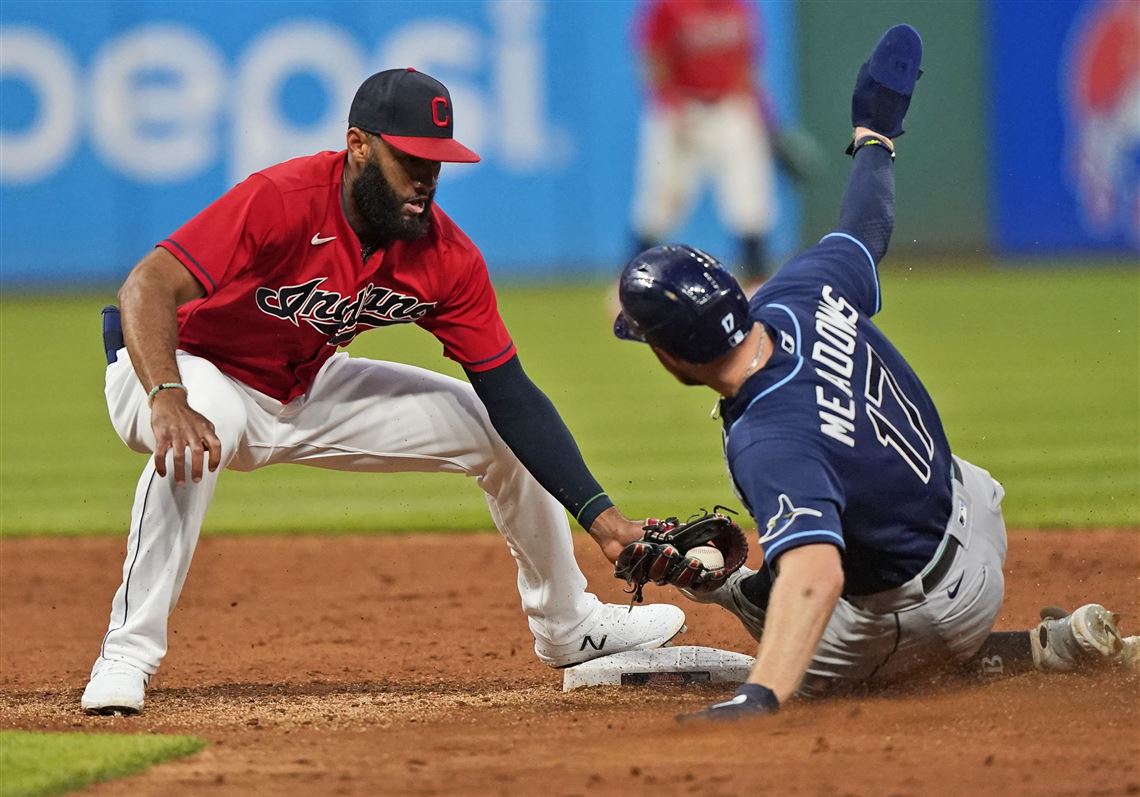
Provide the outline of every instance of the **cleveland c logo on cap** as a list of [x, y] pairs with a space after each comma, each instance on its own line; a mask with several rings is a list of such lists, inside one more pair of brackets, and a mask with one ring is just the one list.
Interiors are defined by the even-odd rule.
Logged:
[[450, 121], [450, 115], [447, 98], [441, 96], [437, 96], [432, 99], [431, 105], [432, 109], [432, 119], [434, 124], [438, 127], [447, 127]]
[[454, 122], [451, 98], [445, 86], [437, 80], [423, 73], [408, 68], [386, 70], [372, 75], [362, 83], [353, 100], [348, 117], [349, 126], [378, 136], [389, 145], [408, 155], [432, 161], [478, 163], [478, 155], [454, 139], [452, 133]]

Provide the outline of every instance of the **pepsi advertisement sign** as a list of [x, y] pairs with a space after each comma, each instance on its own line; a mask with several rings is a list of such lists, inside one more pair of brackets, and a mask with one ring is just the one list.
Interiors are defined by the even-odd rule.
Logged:
[[1001, 251], [1012, 254], [1039, 255], [1073, 252], [1140, 254], [1140, 8], [1134, 0], [1094, 0], [1076, 3], [1008, 1], [989, 5], [991, 40], [991, 173], [995, 227], [991, 236]]
[[[152, 246], [249, 173], [295, 156], [343, 148], [349, 105], [363, 78], [382, 69], [412, 66], [444, 82], [452, 96], [455, 137], [483, 157], [479, 164], [445, 164], [436, 201], [483, 250], [493, 275], [560, 276], [572, 271], [616, 275], [630, 253], [629, 225], [637, 130], [643, 97], [632, 27], [636, 6], [631, 2], [579, 3], [447, 0], [424, 4], [362, 2], [246, 2], [143, 0], [102, 3], [5, 0], [0, 18], [0, 211], [0, 276], [5, 284], [117, 282]], [[775, 0], [763, 3], [766, 81], [783, 118], [795, 121], [793, 69], [776, 67], [794, 62], [794, 8]], [[735, 245], [706, 205], [677, 236], [729, 256]], [[797, 242], [796, 213], [785, 188], [775, 249], [787, 251]]]

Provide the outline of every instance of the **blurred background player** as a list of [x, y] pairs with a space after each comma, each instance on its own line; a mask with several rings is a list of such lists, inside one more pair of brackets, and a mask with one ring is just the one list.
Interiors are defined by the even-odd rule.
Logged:
[[712, 180], [720, 220], [739, 240], [741, 277], [748, 280], [764, 279], [767, 269], [766, 236], [776, 221], [775, 177], [771, 141], [775, 120], [772, 104], [754, 74], [761, 52], [759, 9], [745, 0], [648, 0], [640, 10], [636, 36], [641, 52], [648, 97], [640, 127], [632, 222], [638, 252], [662, 241], [681, 224], [706, 180]]

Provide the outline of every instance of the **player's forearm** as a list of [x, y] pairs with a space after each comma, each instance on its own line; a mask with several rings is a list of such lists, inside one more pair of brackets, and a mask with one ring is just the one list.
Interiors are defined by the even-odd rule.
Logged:
[[838, 229], [849, 234], [862, 242], [876, 263], [880, 262], [887, 252], [894, 226], [894, 207], [895, 191], [892, 161], [892, 151], [885, 146], [863, 146], [855, 152], [853, 167], [849, 177], [841, 208]]
[[[172, 284], [169, 278], [171, 255], [163, 250], [156, 249], [135, 267], [117, 294], [121, 309], [124, 340], [137, 376], [144, 389], [149, 390], [157, 384], [181, 381], [175, 357], [178, 340], [177, 310], [182, 298], [178, 284]], [[175, 261], [175, 267], [182, 271], [182, 266]]]
[[528, 378], [516, 356], [499, 367], [483, 372], [467, 371], [468, 377], [487, 410], [491, 423], [515, 455], [542, 486], [562, 504], [584, 528], [590, 529], [599, 515], [613, 504], [587, 467], [571, 434], [549, 398]]
[[775, 580], [768, 606], [763, 636], [756, 663], [748, 680], [765, 686], [774, 692], [781, 704], [793, 695], [809, 665], [842, 591], [843, 575], [837, 549], [828, 544], [804, 546], [790, 551], [780, 558], [779, 574]]

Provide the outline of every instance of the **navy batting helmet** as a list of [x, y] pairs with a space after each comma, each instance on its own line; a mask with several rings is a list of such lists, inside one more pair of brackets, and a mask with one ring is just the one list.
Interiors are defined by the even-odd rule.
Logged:
[[744, 339], [751, 325], [748, 320], [748, 302], [738, 282], [714, 257], [698, 249], [682, 245], [662, 245], [645, 250], [633, 258], [624, 268], [619, 285], [619, 297], [622, 309], [614, 322], [614, 333], [618, 338], [646, 342], [678, 358], [695, 363], [706, 363], [720, 356], [736, 346]]

